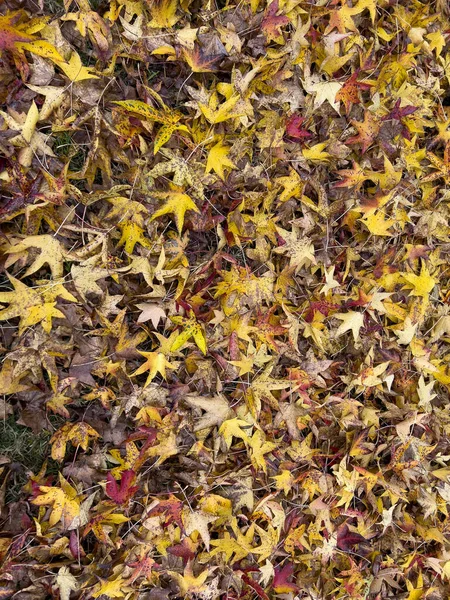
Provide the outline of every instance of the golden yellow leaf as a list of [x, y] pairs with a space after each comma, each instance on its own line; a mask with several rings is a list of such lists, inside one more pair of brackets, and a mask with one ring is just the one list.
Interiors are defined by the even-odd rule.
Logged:
[[228, 158], [228, 156], [230, 149], [229, 147], [222, 145], [222, 141], [220, 141], [212, 147], [211, 147], [209, 151], [205, 172], [208, 173], [212, 170], [223, 180], [225, 179], [224, 168], [232, 169], [237, 169], [236, 165]]

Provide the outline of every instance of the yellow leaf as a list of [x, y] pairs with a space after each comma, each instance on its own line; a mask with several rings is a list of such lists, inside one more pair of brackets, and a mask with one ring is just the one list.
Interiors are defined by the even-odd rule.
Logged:
[[23, 372], [15, 374], [14, 371], [14, 365], [13, 361], [7, 359], [2, 363], [2, 368], [0, 372], [0, 387], [1, 393], [6, 395], [15, 394], [27, 390], [31, 386], [27, 385], [20, 384], [20, 380], [27, 374], [27, 372]]
[[93, 599], [103, 595], [107, 596], [109, 598], [119, 598], [124, 597], [126, 592], [122, 589], [127, 581], [121, 577], [118, 577], [117, 579], [110, 581], [103, 581], [97, 585], [96, 590], [92, 595]]
[[118, 243], [118, 247], [124, 246], [124, 249], [127, 254], [132, 254], [137, 243], [138, 243], [144, 248], [150, 248], [151, 244], [144, 234], [144, 229], [133, 219], [121, 221], [119, 226], [122, 231], [121, 237]]
[[153, 196], [160, 198], [168, 198], [164, 205], [164, 206], [153, 213], [150, 219], [152, 221], [157, 218], [166, 214], [173, 214], [178, 231], [181, 234], [184, 222], [185, 213], [189, 210], [192, 210], [196, 212], [200, 212], [194, 201], [192, 200], [190, 196], [180, 191], [170, 191], [168, 192], [153, 192]]
[[288, 176], [278, 177], [275, 181], [279, 184], [284, 188], [279, 198], [280, 202], [285, 202], [293, 197], [300, 197], [302, 193], [305, 183], [294, 169], [291, 168]]
[[225, 168], [236, 169], [236, 165], [227, 157], [231, 148], [222, 145], [222, 141], [220, 141], [216, 144], [209, 150], [205, 173], [209, 173], [212, 169], [223, 180], [225, 179], [224, 170]]
[[291, 472], [285, 469], [281, 473], [281, 474], [277, 476], [273, 476], [272, 479], [274, 479], [276, 483], [276, 490], [283, 490], [285, 494], [288, 494], [292, 487], [294, 482], [294, 479]]
[[364, 325], [364, 314], [359, 312], [354, 311], [350, 311], [347, 313], [337, 313], [332, 316], [339, 319], [343, 321], [336, 331], [336, 338], [350, 330], [352, 331], [353, 337], [355, 342], [357, 342], [359, 338], [359, 334], [360, 330]]
[[113, 103], [129, 112], [131, 112], [142, 117], [146, 120], [159, 122], [168, 125], [175, 124], [180, 118], [180, 116], [171, 113], [167, 110], [163, 111], [155, 108], [144, 102], [137, 100], [126, 100], [122, 101], [114, 101]]
[[237, 437], [244, 441], [244, 443], [249, 444], [249, 438], [247, 434], [242, 429], [242, 427], [247, 427], [250, 425], [245, 421], [238, 418], [234, 418], [224, 421], [219, 430], [219, 434], [223, 437], [225, 442], [228, 449], [230, 449], [232, 442], [232, 437]]
[[39, 489], [42, 494], [30, 501], [37, 506], [52, 506], [52, 511], [50, 515], [49, 522], [50, 527], [52, 527], [61, 520], [64, 528], [69, 528], [72, 522], [80, 513], [80, 503], [77, 492], [64, 478], [60, 473], [59, 476], [61, 488], [45, 486], [40, 486]]
[[150, 11], [152, 19], [149, 24], [149, 27], [156, 28], [169, 28], [176, 24], [180, 17], [176, 15], [178, 4], [178, 0], [160, 0], [160, 1], [150, 3]]
[[92, 73], [90, 68], [83, 65], [80, 57], [77, 52], [73, 52], [68, 62], [65, 61], [56, 63], [62, 70], [69, 79], [73, 82], [77, 82], [85, 80], [94, 78], [98, 78], [98, 76]]
[[218, 100], [213, 97], [209, 104], [210, 105], [199, 104], [199, 108], [210, 124], [217, 124], [236, 117], [244, 115], [241, 111], [233, 112], [233, 109], [240, 99], [239, 95], [235, 94], [223, 103], [219, 104]]
[[33, 101], [27, 114], [26, 119], [21, 131], [22, 136], [26, 142], [30, 143], [34, 133], [36, 125], [39, 119], [39, 112], [37, 107], [34, 101]]
[[63, 57], [59, 53], [53, 45], [48, 42], [44, 40], [36, 40], [34, 41], [17, 44], [18, 47], [23, 50], [26, 50], [32, 53], [51, 60], [56, 63], [65, 62]]
[[392, 219], [385, 219], [383, 211], [378, 211], [369, 215], [364, 218], [360, 219], [362, 223], [364, 223], [368, 229], [370, 233], [374, 235], [381, 236], [393, 236], [389, 229], [396, 221]]
[[206, 588], [205, 583], [210, 571], [208, 568], [195, 577], [193, 573], [191, 563], [186, 564], [183, 575], [181, 575], [174, 571], [167, 571], [176, 581], [180, 589], [180, 593], [183, 597], [201, 594]]
[[325, 141], [324, 143], [320, 143], [316, 144], [310, 148], [306, 148], [301, 151], [305, 159], [312, 162], [327, 162], [331, 155], [327, 152], [323, 151], [327, 144]]
[[69, 441], [76, 447], [80, 447], [86, 452], [90, 438], [100, 438], [99, 434], [90, 426], [84, 422], [78, 422], [76, 423], [67, 423], [54, 433], [50, 441], [52, 448], [51, 455], [54, 460], [59, 461], [63, 461], [66, 451], [66, 446]]
[[265, 458], [264, 455], [269, 453], [277, 447], [276, 443], [271, 442], [267, 442], [265, 438], [265, 434], [260, 430], [256, 430], [251, 439], [250, 437], [249, 443], [251, 450], [250, 458], [253, 465], [255, 469], [261, 468], [265, 473], [267, 469]]
[[175, 352], [181, 348], [192, 336], [196, 344], [203, 354], [206, 354], [207, 350], [207, 345], [205, 335], [201, 326], [196, 320], [194, 315], [192, 313], [191, 316], [187, 319], [183, 317], [171, 317], [171, 320], [175, 323], [183, 326], [183, 330], [176, 338], [171, 347], [171, 351]]
[[40, 109], [39, 118], [41, 121], [47, 119], [53, 111], [59, 107], [63, 102], [66, 90], [64, 86], [59, 87], [55, 86], [39, 86], [27, 84], [28, 87], [37, 93], [46, 97], [44, 103]]
[[8, 276], [11, 282], [14, 287], [14, 291], [6, 292], [0, 292], [0, 303], [8, 303], [9, 306], [0, 311], [0, 321], [16, 317], [20, 317], [19, 330], [19, 335], [28, 327], [41, 323], [44, 330], [48, 333], [50, 332], [53, 318], [64, 318], [64, 314], [56, 308], [56, 298], [59, 296], [66, 300], [73, 302], [77, 301], [75, 297], [66, 290], [61, 283], [54, 283], [33, 288], [29, 288], [21, 282], [8, 274]]
[[403, 273], [402, 277], [405, 281], [407, 283], [406, 288], [411, 288], [410, 294], [413, 296], [419, 296], [428, 299], [430, 293], [438, 282], [431, 276], [426, 263], [422, 261], [420, 276], [413, 273]]
[[[26, 271], [23, 276], [26, 277], [36, 272], [45, 264], [49, 264], [54, 280], [63, 276], [63, 269], [64, 255], [59, 241], [54, 236], [48, 235], [38, 235], [36, 236], [28, 236], [22, 240], [6, 249], [6, 253], [11, 254], [21, 253], [32, 248], [38, 248], [40, 252]], [[12, 264], [12, 261], [7, 260], [6, 265]]]
[[131, 375], [134, 376], [139, 375], [149, 370], [149, 373], [144, 387], [147, 387], [159, 372], [163, 378], [166, 379], [166, 368], [175, 369], [177, 363], [171, 364], [166, 358], [165, 354], [157, 351], [153, 352], [146, 352], [138, 351], [147, 360]]

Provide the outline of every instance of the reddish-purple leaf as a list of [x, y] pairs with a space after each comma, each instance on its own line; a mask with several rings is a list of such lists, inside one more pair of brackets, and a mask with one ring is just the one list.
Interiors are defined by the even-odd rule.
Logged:
[[294, 567], [292, 563], [288, 563], [281, 568], [276, 566], [272, 585], [274, 590], [277, 594], [293, 592], [297, 592], [299, 588], [296, 584], [291, 581], [294, 571]]
[[110, 498], [117, 504], [122, 505], [128, 502], [133, 495], [137, 491], [138, 487], [133, 485], [135, 478], [135, 472], [132, 470], [127, 470], [122, 472], [120, 484], [119, 486], [111, 473], [107, 473], [106, 495]]
[[286, 134], [293, 140], [298, 142], [312, 137], [311, 133], [305, 129], [302, 128], [302, 125], [305, 120], [305, 118], [295, 114], [293, 114], [287, 119], [286, 124]]
[[357, 533], [351, 532], [346, 524], [344, 524], [338, 529], [337, 536], [337, 547], [344, 551], [349, 551], [356, 545], [362, 543], [366, 543], [367, 541], [364, 537]]

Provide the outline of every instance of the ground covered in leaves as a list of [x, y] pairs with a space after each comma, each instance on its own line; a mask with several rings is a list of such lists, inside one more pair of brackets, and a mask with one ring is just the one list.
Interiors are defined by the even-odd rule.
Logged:
[[78, 600], [121, 598], [132, 600], [368, 599], [443, 600], [450, 595], [450, 411], [449, 209], [450, 159], [450, 28], [447, 1], [387, 0], [8, 0], [0, 5], [0, 322], [0, 474], [0, 598]]

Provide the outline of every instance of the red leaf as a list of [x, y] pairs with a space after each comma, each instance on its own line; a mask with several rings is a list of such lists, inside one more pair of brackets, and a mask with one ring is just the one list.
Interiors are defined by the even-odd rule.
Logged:
[[337, 547], [344, 551], [349, 551], [356, 545], [362, 543], [367, 543], [366, 539], [358, 533], [350, 532], [348, 527], [345, 523], [338, 529], [337, 536]]
[[418, 110], [418, 108], [411, 105], [408, 105], [402, 108], [400, 108], [401, 99], [399, 98], [396, 103], [394, 107], [390, 113], [382, 118], [381, 121], [392, 120], [396, 120], [400, 121], [403, 118], [411, 114], [412, 114]]
[[250, 577], [244, 573], [242, 576], [242, 580], [250, 587], [251, 587], [262, 600], [269, 600], [269, 598], [260, 585]]
[[188, 538], [184, 538], [181, 543], [172, 546], [167, 549], [169, 553], [173, 555], [183, 559], [184, 565], [195, 558], [195, 552], [193, 548], [195, 547], [192, 541]]
[[305, 120], [305, 118], [295, 114], [293, 114], [287, 119], [286, 124], [286, 133], [289, 137], [298, 142], [312, 137], [312, 134], [306, 130], [302, 128], [302, 125]]
[[113, 476], [109, 473], [107, 474], [106, 495], [110, 498], [117, 504], [121, 505], [127, 503], [137, 490], [139, 487], [131, 485], [135, 482], [135, 472], [132, 470], [127, 470], [122, 472], [122, 476], [119, 487]]
[[292, 563], [287, 563], [283, 568], [277, 567], [275, 569], [275, 573], [272, 585], [274, 590], [277, 594], [282, 593], [296, 592], [299, 590], [298, 586], [290, 581], [292, 578], [294, 572], [294, 568]]
[[272, 40], [276, 40], [281, 34], [281, 27], [286, 24], [290, 23], [289, 18], [283, 15], [277, 16], [277, 14], [279, 7], [279, 0], [274, 0], [269, 6], [266, 11], [265, 15], [261, 23], [261, 27], [265, 35], [267, 42]]
[[181, 514], [183, 506], [183, 502], [178, 500], [175, 496], [171, 495], [169, 499], [160, 501], [160, 503], [149, 511], [148, 516], [149, 517], [160, 515], [165, 515], [165, 524], [168, 525], [175, 522], [180, 528], [180, 529], [184, 530]]
[[79, 537], [78, 533], [73, 529], [70, 533], [69, 548], [70, 552], [75, 560], [79, 561], [82, 556], [85, 556], [85, 552], [79, 542]]

